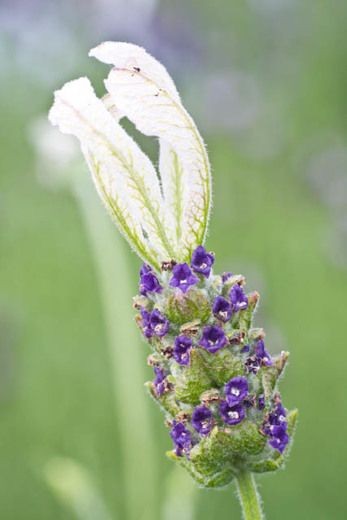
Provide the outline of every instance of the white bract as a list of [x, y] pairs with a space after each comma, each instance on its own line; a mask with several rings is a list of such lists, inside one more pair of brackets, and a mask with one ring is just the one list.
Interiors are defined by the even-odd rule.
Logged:
[[[105, 63], [114, 65], [104, 83], [108, 92], [102, 100], [97, 97], [88, 79], [82, 78], [66, 83], [63, 88], [55, 92], [55, 100], [49, 115], [51, 123], [58, 126], [62, 132], [75, 135], [79, 140], [99, 194], [120, 230], [133, 248], [142, 259], [158, 269], [162, 261], [175, 260], [181, 262], [189, 260], [193, 249], [205, 241], [211, 201], [211, 179], [208, 158], [203, 141], [193, 121], [183, 106], [173, 81], [163, 66], [142, 48], [132, 44], [117, 42], [106, 42], [91, 50], [90, 55]], [[159, 140], [159, 173], [151, 162], [120, 124], [120, 119], [125, 116], [146, 136], [156, 136]]]

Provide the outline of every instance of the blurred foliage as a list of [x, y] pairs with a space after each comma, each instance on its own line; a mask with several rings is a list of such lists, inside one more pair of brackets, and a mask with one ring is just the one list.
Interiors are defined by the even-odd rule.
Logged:
[[[116, 19], [121, 1], [45, 3], [45, 10], [39, 0], [1, 3], [2, 74], [0, 92], [1, 125], [0, 184], [0, 327], [0, 517], [8, 520], [77, 518], [54, 495], [43, 477], [48, 462], [57, 456], [75, 460], [92, 474], [102, 501], [115, 517], [126, 518], [122, 482], [122, 454], [119, 442], [119, 423], [114, 406], [112, 377], [99, 288], [85, 232], [74, 198], [67, 191], [49, 191], [37, 181], [34, 152], [28, 140], [28, 127], [33, 118], [47, 111], [52, 99], [51, 90], [71, 78], [91, 71], [99, 87], [103, 68], [86, 60], [87, 50], [100, 39], [129, 39], [143, 44], [164, 61], [181, 87], [182, 96], [206, 138], [214, 174], [214, 209], [207, 246], [219, 253], [217, 269], [245, 273], [249, 288], [262, 292], [259, 322], [268, 332], [267, 344], [273, 352], [288, 348], [292, 357], [282, 389], [285, 405], [300, 408], [300, 419], [292, 455], [285, 471], [259, 479], [268, 519], [346, 519], [347, 509], [344, 493], [347, 423], [344, 400], [346, 367], [344, 321], [347, 282], [346, 257], [338, 246], [347, 241], [346, 204], [336, 214], [334, 201], [342, 197], [346, 202], [346, 170], [337, 170], [333, 152], [322, 173], [309, 168], [317, 154], [346, 142], [347, 76], [346, 3], [338, 1], [253, 0], [212, 4], [206, 0], [183, 2], [126, 2], [130, 11], [121, 24]], [[240, 512], [231, 488], [220, 492], [196, 492], [196, 518], [237, 518]], [[156, 464], [159, 494], [164, 492], [172, 467], [163, 454], [170, 445], [159, 410], [152, 406], [150, 412], [158, 453]], [[129, 282], [135, 295], [138, 260], [126, 252], [133, 277]], [[142, 349], [145, 360], [145, 345], [140, 341], [122, 348]], [[320, 193], [311, 179], [321, 175]], [[333, 193], [326, 205], [324, 191]], [[138, 20], [144, 7], [148, 16]]]

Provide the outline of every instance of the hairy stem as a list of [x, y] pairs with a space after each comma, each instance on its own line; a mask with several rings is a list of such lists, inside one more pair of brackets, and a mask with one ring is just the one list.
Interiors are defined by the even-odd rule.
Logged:
[[244, 520], [264, 520], [265, 518], [263, 514], [261, 504], [261, 500], [257, 490], [257, 487], [254, 479], [253, 474], [248, 471], [240, 472], [236, 480], [239, 498], [241, 504], [243, 515]]

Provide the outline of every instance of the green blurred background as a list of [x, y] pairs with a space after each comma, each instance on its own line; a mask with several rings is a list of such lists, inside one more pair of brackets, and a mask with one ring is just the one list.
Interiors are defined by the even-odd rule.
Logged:
[[[0, 5], [0, 146], [0, 249], [0, 518], [5, 520], [110, 519], [143, 520], [238, 518], [240, 514], [233, 487], [220, 491], [192, 490], [186, 476], [164, 457], [171, 445], [160, 411], [144, 394], [142, 383], [153, 376], [145, 364], [147, 349], [133, 326], [130, 295], [135, 294], [139, 261], [129, 252], [109, 222], [79, 165], [62, 167], [57, 158], [40, 163], [38, 117], [45, 116], [52, 101], [52, 92], [67, 80], [88, 74], [100, 91], [106, 68], [86, 57], [89, 48], [106, 39], [131, 41], [140, 44], [165, 63], [178, 85], [184, 101], [207, 142], [214, 175], [214, 208], [207, 245], [217, 253], [217, 269], [244, 273], [250, 290], [259, 289], [262, 297], [257, 323], [267, 329], [267, 344], [272, 352], [289, 349], [292, 359], [281, 387], [286, 406], [300, 409], [300, 419], [292, 455], [284, 471], [258, 478], [268, 519], [347, 519], [345, 488], [347, 460], [347, 432], [345, 331], [347, 238], [347, 2], [318, 0], [173, 1], [165, 0], [1, 0]], [[155, 147], [143, 139], [143, 147], [155, 157]]]

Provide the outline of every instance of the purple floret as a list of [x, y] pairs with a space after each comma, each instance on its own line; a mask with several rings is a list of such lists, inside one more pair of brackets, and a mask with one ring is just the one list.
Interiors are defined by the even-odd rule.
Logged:
[[184, 263], [175, 265], [172, 271], [173, 275], [170, 281], [170, 286], [178, 288], [185, 294], [191, 286], [195, 285], [199, 281], [197, 277], [193, 274], [188, 264]]
[[227, 339], [223, 330], [223, 329], [217, 326], [204, 326], [202, 337], [199, 343], [199, 345], [206, 349], [211, 353], [215, 353], [222, 348], [227, 344]]
[[154, 309], [156, 310], [153, 310], [150, 316], [150, 326], [153, 332], [153, 335], [160, 337], [164, 336], [168, 331], [169, 329], [169, 322], [165, 316], [161, 314], [160, 310]]
[[159, 310], [155, 309], [151, 312], [149, 312], [144, 309], [141, 310], [142, 322], [142, 329], [143, 333], [146, 338], [150, 338], [154, 336], [162, 337], [168, 332], [169, 328], [169, 322], [165, 316], [161, 314]]
[[152, 337], [153, 333], [150, 323], [150, 313], [144, 309], [141, 310], [142, 324], [142, 330], [145, 337], [148, 338]]
[[163, 290], [156, 275], [152, 272], [148, 272], [143, 274], [142, 274], [140, 278], [139, 291], [141, 295], [147, 296], [148, 293], [159, 293]]
[[150, 267], [149, 265], [144, 263], [141, 267], [139, 272], [140, 276], [140, 277], [152, 271], [151, 265]]
[[269, 443], [271, 447], [277, 450], [281, 453], [284, 451], [289, 441], [289, 437], [285, 430], [281, 429], [276, 435], [270, 438]]
[[214, 263], [214, 258], [213, 254], [207, 252], [203, 246], [198, 246], [194, 251], [192, 255], [191, 266], [194, 271], [203, 275], [206, 277], [209, 277], [213, 263]]
[[229, 294], [232, 307], [233, 311], [236, 312], [246, 309], [248, 305], [248, 299], [242, 288], [239, 284], [236, 284], [232, 286], [232, 287]]
[[174, 343], [173, 354], [174, 359], [180, 364], [183, 365], [188, 365], [190, 361], [190, 353], [192, 346], [192, 340], [188, 337], [183, 335], [181, 335], [176, 338]]
[[256, 357], [260, 363], [261, 364], [267, 366], [271, 366], [272, 364], [272, 360], [270, 355], [267, 351], [265, 347], [264, 341], [261, 339], [257, 341], [255, 349], [255, 353]]
[[155, 366], [154, 369], [155, 376], [156, 376], [153, 382], [155, 389], [157, 395], [160, 396], [164, 393], [167, 387], [166, 382], [166, 376], [162, 368]]
[[245, 412], [243, 407], [239, 404], [234, 406], [230, 406], [226, 401], [221, 401], [219, 410], [222, 418], [225, 423], [229, 425], [235, 425], [241, 422], [245, 417]]
[[191, 435], [190, 431], [186, 429], [185, 425], [183, 423], [174, 421], [173, 425], [171, 429], [170, 434], [175, 446], [176, 455], [181, 456], [185, 453], [188, 453], [192, 445], [191, 439]]
[[225, 395], [225, 399], [229, 406], [234, 406], [241, 403], [248, 395], [248, 383], [246, 378], [242, 376], [238, 376], [233, 378], [226, 383], [224, 387]]
[[284, 408], [280, 402], [278, 402], [275, 407], [269, 415], [266, 423], [263, 428], [264, 433], [269, 437], [269, 445], [275, 449], [276, 449], [282, 454], [289, 441], [289, 437], [287, 433], [287, 429], [286, 412]]
[[201, 405], [203, 406], [197, 406], [194, 410], [192, 416], [192, 424], [195, 430], [202, 435], [208, 435], [212, 429], [213, 423], [213, 419], [211, 410], [207, 406]]
[[214, 301], [212, 309], [213, 313], [215, 317], [224, 322], [226, 322], [230, 319], [232, 312], [232, 310], [230, 302], [223, 297], [221, 296], [217, 296]]

